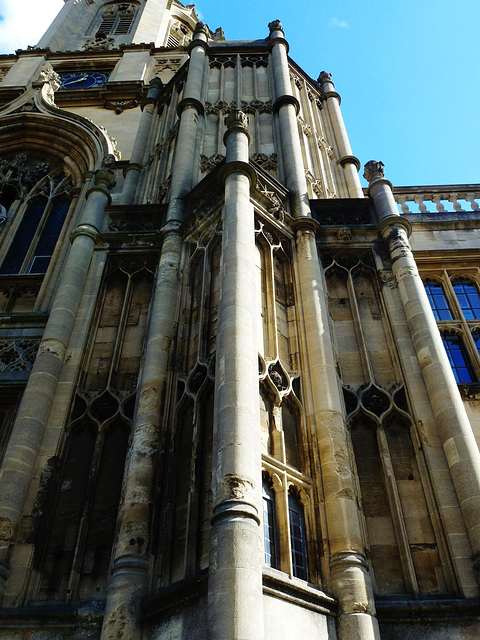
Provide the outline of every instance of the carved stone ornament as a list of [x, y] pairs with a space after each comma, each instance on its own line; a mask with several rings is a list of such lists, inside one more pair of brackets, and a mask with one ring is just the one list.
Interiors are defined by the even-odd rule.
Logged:
[[224, 121], [228, 130], [234, 127], [241, 127], [245, 129], [248, 129], [249, 120], [248, 116], [242, 111], [237, 109], [233, 109], [231, 113], [226, 116]]
[[106, 33], [101, 32], [97, 32], [94, 38], [87, 40], [85, 44], [83, 45], [83, 49], [87, 51], [105, 51], [113, 48], [115, 42], [114, 38], [108, 37]]
[[45, 66], [41, 71], [39, 77], [39, 81], [50, 85], [53, 91], [57, 91], [60, 86], [61, 82], [60, 76], [54, 70], [52, 66]]
[[372, 182], [374, 179], [383, 178], [384, 176], [384, 163], [380, 161], [371, 160], [365, 164], [364, 168], [364, 172], [363, 176], [368, 182]]
[[209, 172], [221, 163], [225, 158], [222, 154], [216, 154], [209, 157], [205, 156], [206, 155], [201, 155], [200, 162], [200, 169], [202, 173]]
[[123, 111], [128, 109], [132, 109], [138, 106], [138, 101], [134, 99], [130, 99], [126, 100], [107, 100], [104, 105], [104, 108], [111, 110], [114, 110], [117, 115], [120, 115]]
[[207, 25], [202, 22], [197, 22], [194, 32], [194, 37], [195, 37], [203, 33], [204, 34], [208, 37], [210, 36], [210, 31]]
[[279, 30], [283, 32], [283, 27], [280, 20], [276, 19], [269, 23], [268, 26], [270, 33], [274, 31]]
[[[113, 188], [116, 184], [115, 177], [114, 173], [108, 168], [105, 167], [100, 169], [95, 172], [95, 184], [98, 185], [104, 186], [109, 190]], [[112, 154], [108, 154], [107, 158], [111, 155]]]
[[325, 71], [321, 71], [318, 77], [317, 81], [319, 84], [323, 84], [325, 82], [331, 82], [332, 77], [331, 73]]
[[338, 239], [339, 240], [343, 242], [349, 242], [352, 238], [352, 233], [350, 228], [346, 227], [343, 227], [337, 231], [337, 235]]

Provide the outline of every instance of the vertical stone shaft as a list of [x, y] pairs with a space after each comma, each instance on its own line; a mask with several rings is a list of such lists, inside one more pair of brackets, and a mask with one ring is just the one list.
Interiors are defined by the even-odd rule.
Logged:
[[278, 114], [282, 153], [282, 159], [285, 172], [286, 185], [290, 192], [293, 217], [310, 216], [310, 211], [306, 180], [297, 121], [299, 106], [297, 99], [292, 95], [287, 54], [288, 50], [288, 44], [284, 37], [284, 33], [280, 21], [276, 20], [269, 24], [270, 36], [271, 59], [273, 68], [274, 82], [276, 99], [274, 105], [274, 112]]
[[163, 84], [159, 78], [154, 78], [151, 82], [146, 98], [142, 106], [142, 113], [129, 164], [124, 170], [125, 181], [122, 190], [122, 204], [128, 205], [134, 202], [137, 187], [143, 167], [143, 161], [147, 144], [150, 136], [154, 112]]
[[364, 196], [360, 181], [358, 174], [360, 167], [360, 162], [356, 157], [352, 155], [352, 151], [340, 108], [340, 95], [335, 91], [335, 87], [331, 79], [331, 75], [326, 72], [321, 72], [318, 81], [327, 98], [326, 101], [328, 111], [334, 132], [337, 145], [338, 152], [340, 156], [338, 162], [343, 168], [348, 190], [349, 196], [353, 198], [363, 198]]
[[250, 168], [248, 164], [248, 147], [247, 118], [242, 112], [234, 111], [227, 119], [225, 181], [225, 204], [223, 217], [221, 289], [217, 339], [215, 397], [215, 418], [213, 448], [213, 510], [209, 575], [208, 607], [210, 636], [212, 640], [260, 640], [263, 636], [262, 571], [263, 561], [263, 543], [259, 514], [261, 499], [260, 430], [258, 410], [258, 368], [254, 324], [253, 295], [255, 255], [254, 214], [250, 199]]
[[309, 411], [311, 424], [316, 425], [316, 436], [318, 444], [326, 515], [327, 531], [325, 535], [329, 543], [331, 575], [331, 589], [339, 601], [338, 640], [348, 640], [352, 638], [373, 639], [379, 637], [370, 575], [364, 555], [364, 548], [348, 446], [348, 435], [345, 425], [334, 357], [329, 332], [326, 298], [316, 246], [314, 220], [297, 220], [297, 266], [299, 298], [299, 308], [303, 309], [303, 319], [305, 342], [305, 366], [312, 392]]
[[369, 194], [373, 199], [381, 233], [388, 241], [393, 272], [397, 281], [400, 295], [433, 412], [474, 554], [474, 561], [478, 579], [480, 564], [480, 453], [439, 333], [436, 322], [414, 259], [408, 239], [409, 222], [399, 215], [393, 196], [391, 183], [383, 178], [383, 163], [371, 161], [365, 165], [365, 176], [370, 183]]
[[3, 594], [7, 577], [10, 550], [21, 515], [42, 441], [45, 427], [56, 390], [61, 369], [68, 346], [84, 287], [97, 236], [102, 224], [106, 205], [111, 201], [108, 189], [115, 185], [113, 173], [107, 169], [100, 169], [95, 174], [95, 186], [89, 190], [80, 222], [72, 234], [72, 245], [65, 264], [37, 356], [25, 390], [0, 473], [2, 489], [0, 496], [0, 598]]
[[195, 160], [197, 156], [196, 145], [198, 118], [203, 112], [203, 106], [200, 102], [204, 76], [207, 33], [205, 26], [198, 22], [190, 48], [191, 57], [184, 97], [179, 106], [180, 121], [173, 162], [171, 193], [167, 214], [167, 222], [163, 230], [164, 238], [155, 284], [147, 332], [144, 362], [140, 378], [132, 442], [124, 479], [125, 493], [119, 508], [119, 532], [115, 548], [101, 639], [119, 637], [119, 633], [130, 640], [139, 640], [142, 636], [140, 604], [146, 593], [149, 582], [148, 569], [151, 550], [149, 546], [151, 510], [155, 472], [155, 457], [160, 445], [162, 424], [174, 332], [179, 284], [179, 274], [182, 251], [182, 241], [179, 226], [186, 216], [185, 199], [192, 187]]

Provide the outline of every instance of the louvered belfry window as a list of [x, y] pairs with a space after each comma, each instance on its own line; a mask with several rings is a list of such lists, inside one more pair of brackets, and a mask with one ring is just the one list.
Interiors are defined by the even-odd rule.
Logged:
[[136, 4], [122, 3], [111, 5], [102, 15], [101, 22], [97, 30], [99, 32], [109, 35], [125, 35], [129, 33], [131, 29], [137, 9]]

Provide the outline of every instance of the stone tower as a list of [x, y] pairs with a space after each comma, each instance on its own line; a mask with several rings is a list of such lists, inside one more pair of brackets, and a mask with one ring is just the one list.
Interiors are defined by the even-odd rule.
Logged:
[[340, 111], [340, 97], [327, 71], [314, 81], [293, 62], [280, 20], [272, 20], [262, 38], [234, 42], [200, 22], [194, 8], [173, 0], [68, 0], [38, 46], [1, 56], [0, 117], [0, 638], [16, 640], [64, 639], [193, 640], [472, 638], [480, 636], [479, 605], [480, 521], [480, 356], [479, 185], [392, 187], [380, 162], [366, 162], [364, 191]]

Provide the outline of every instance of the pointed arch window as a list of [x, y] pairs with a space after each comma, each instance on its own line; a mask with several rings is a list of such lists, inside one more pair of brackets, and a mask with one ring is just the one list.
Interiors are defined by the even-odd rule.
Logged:
[[277, 568], [277, 552], [276, 535], [275, 512], [275, 498], [274, 493], [268, 482], [264, 479], [262, 487], [263, 509], [264, 537], [265, 560], [265, 564], [274, 568]]
[[28, 201], [20, 223], [11, 242], [5, 257], [0, 267], [0, 274], [16, 274], [23, 273], [42, 274], [46, 272], [70, 206], [69, 192], [71, 187], [70, 179], [62, 176], [55, 179], [50, 177], [42, 181], [36, 191]]
[[132, 27], [138, 7], [134, 4], [130, 3], [116, 3], [118, 4], [111, 5], [104, 11], [101, 17], [101, 21], [96, 31], [106, 34], [104, 35], [125, 35], [129, 33]]
[[303, 507], [300, 501], [294, 493], [290, 492], [288, 498], [289, 521], [290, 533], [290, 544], [292, 560], [293, 575], [298, 578], [303, 580], [307, 580], [307, 563], [306, 534], [305, 521]]

